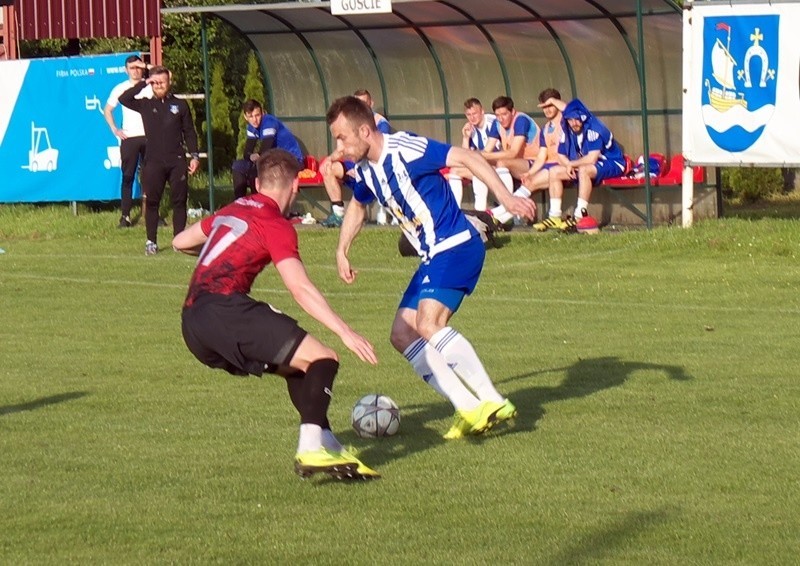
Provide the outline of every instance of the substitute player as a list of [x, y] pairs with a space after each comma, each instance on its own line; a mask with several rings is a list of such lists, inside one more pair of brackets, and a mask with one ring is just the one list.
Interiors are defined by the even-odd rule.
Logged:
[[512, 196], [489, 164], [476, 152], [454, 147], [406, 132], [385, 135], [376, 129], [370, 108], [354, 97], [337, 99], [328, 110], [327, 121], [336, 143], [339, 156], [354, 161], [357, 180], [354, 197], [346, 211], [336, 254], [339, 275], [348, 284], [353, 283], [356, 275], [348, 258], [350, 246], [362, 227], [368, 203], [375, 201], [388, 209], [420, 256], [422, 262], [407, 288], [395, 316], [391, 332], [391, 344], [403, 354], [418, 375], [452, 403], [456, 410], [453, 426], [445, 434], [446, 439], [460, 438], [468, 434], [482, 434], [497, 423], [515, 417], [517, 408], [497, 391], [469, 341], [447, 324], [462, 301], [476, 286], [484, 262], [485, 248], [480, 237], [459, 208], [446, 180], [438, 171], [444, 167], [465, 167], [484, 182], [506, 208], [521, 216], [533, 218], [536, 209], [532, 201]]
[[291, 401], [300, 414], [300, 432], [294, 470], [303, 477], [322, 471], [338, 479], [368, 479], [380, 477], [343, 448], [331, 431], [327, 413], [339, 364], [337, 354], [299, 326], [295, 320], [265, 303], [254, 300], [248, 295], [255, 277], [272, 262], [284, 284], [301, 308], [340, 337], [343, 343], [363, 361], [376, 365], [377, 359], [372, 345], [348, 326], [330, 306], [309, 278], [299, 255], [297, 234], [285, 216], [297, 196], [300, 162], [286, 150], [274, 149], [262, 154], [257, 163], [256, 195], [240, 198], [176, 236], [172, 243], [176, 250], [199, 256], [182, 312], [183, 339], [195, 357], [209, 367], [223, 369], [234, 375], [273, 373], [285, 377]]

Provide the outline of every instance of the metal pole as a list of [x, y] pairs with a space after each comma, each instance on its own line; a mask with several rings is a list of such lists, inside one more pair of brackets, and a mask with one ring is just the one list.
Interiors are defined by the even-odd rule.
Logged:
[[648, 230], [652, 228], [652, 189], [650, 181], [649, 152], [649, 127], [646, 85], [645, 58], [644, 53], [644, 34], [642, 12], [641, 0], [637, 0], [638, 53], [638, 59], [637, 63], [639, 68], [640, 88], [642, 124], [643, 146], [643, 157], [645, 189], [647, 226]]
[[215, 212], [214, 193], [213, 142], [212, 117], [210, 99], [210, 86], [209, 67], [207, 37], [207, 30], [205, 14], [201, 14], [201, 38], [203, 57], [204, 90], [205, 104], [207, 143], [207, 162], [209, 190], [209, 208], [211, 213]]

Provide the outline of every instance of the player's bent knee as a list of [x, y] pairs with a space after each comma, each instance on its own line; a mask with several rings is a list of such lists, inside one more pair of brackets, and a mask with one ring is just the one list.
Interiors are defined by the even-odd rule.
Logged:
[[325, 345], [313, 336], [308, 334], [298, 347], [290, 362], [291, 366], [299, 369], [305, 371], [310, 364], [322, 359], [330, 359], [339, 362], [338, 354], [331, 348]]

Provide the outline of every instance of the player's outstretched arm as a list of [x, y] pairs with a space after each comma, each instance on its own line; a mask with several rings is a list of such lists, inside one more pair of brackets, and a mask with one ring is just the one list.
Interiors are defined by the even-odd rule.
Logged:
[[309, 278], [302, 262], [296, 258], [288, 258], [278, 262], [275, 266], [288, 290], [294, 299], [302, 309], [337, 335], [347, 347], [357, 355], [362, 361], [373, 364], [377, 364], [377, 358], [372, 345], [367, 339], [358, 334], [349, 327], [330, 306], [324, 297]]
[[175, 250], [191, 255], [198, 255], [208, 238], [202, 231], [200, 222], [196, 222], [173, 238], [172, 245]]
[[347, 207], [341, 228], [339, 241], [336, 252], [337, 267], [340, 278], [347, 283], [350, 284], [354, 282], [357, 272], [352, 269], [348, 256], [351, 244], [360, 231], [366, 218], [366, 206], [355, 199], [352, 199]]
[[508, 212], [535, 221], [536, 205], [532, 200], [513, 196], [505, 187], [493, 167], [477, 152], [467, 151], [461, 148], [453, 147], [449, 151], [447, 157], [447, 166], [452, 167], [464, 166], [475, 176], [484, 182], [491, 191], [500, 204], [504, 206]]

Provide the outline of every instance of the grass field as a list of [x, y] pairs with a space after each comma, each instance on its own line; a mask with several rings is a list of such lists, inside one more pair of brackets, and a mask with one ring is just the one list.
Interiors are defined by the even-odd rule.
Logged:
[[[345, 286], [336, 276], [333, 255], [337, 232], [315, 227], [299, 229], [303, 255], [311, 275], [336, 309], [375, 344], [381, 361], [375, 369], [360, 363], [326, 330], [299, 311], [271, 269], [257, 280], [253, 295], [283, 309], [342, 353], [331, 413], [334, 430], [385, 477], [365, 485], [298, 479], [292, 470], [298, 423], [279, 379], [234, 378], [199, 365], [182, 344], [179, 313], [194, 259], [168, 251], [150, 259], [143, 255], [144, 227], [118, 232], [114, 212], [73, 216], [62, 207], [1, 207], [0, 216], [0, 432], [0, 564], [136, 564], [167, 563], [275, 564], [792, 564], [800, 553], [800, 378], [800, 222], [792, 219], [724, 219], [681, 228], [574, 236], [514, 232], [489, 253], [481, 284], [452, 322], [473, 342], [500, 388], [520, 408], [516, 426], [475, 440], [446, 442], [440, 438], [451, 422], [451, 407], [422, 383], [388, 343], [389, 322], [416, 260], [398, 257], [396, 230], [365, 229], [351, 254], [360, 274], [355, 286]], [[381, 391], [400, 404], [403, 420], [398, 436], [375, 441], [359, 440], [349, 428], [350, 407], [362, 394]]]

